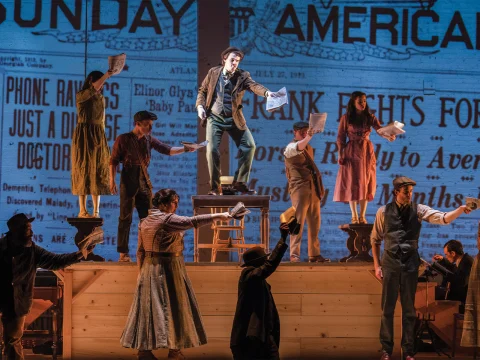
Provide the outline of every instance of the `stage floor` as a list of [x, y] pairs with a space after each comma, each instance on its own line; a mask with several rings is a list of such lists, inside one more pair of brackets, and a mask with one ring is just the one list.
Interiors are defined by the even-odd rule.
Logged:
[[[282, 263], [277, 270], [269, 279], [281, 319], [281, 342], [280, 351], [282, 359], [372, 359], [378, 356], [380, 347], [378, 336], [380, 320], [380, 304], [381, 286], [371, 273], [373, 264], [352, 264], [338, 263], [320, 264], [298, 263]], [[136, 264], [83, 262], [67, 268], [64, 273], [65, 289], [64, 322], [64, 359], [131, 359], [137, 351], [120, 347], [119, 341], [133, 297], [138, 271]], [[229, 338], [236, 304], [238, 278], [242, 268], [235, 263], [187, 263], [187, 270], [195, 291], [209, 340], [207, 345], [183, 351], [189, 359], [230, 359]], [[154, 353], [163, 358], [165, 351], [159, 350]]]

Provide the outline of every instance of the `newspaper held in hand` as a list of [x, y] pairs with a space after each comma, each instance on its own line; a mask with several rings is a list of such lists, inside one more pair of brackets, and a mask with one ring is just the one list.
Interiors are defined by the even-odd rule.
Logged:
[[125, 65], [126, 59], [126, 55], [127, 54], [123, 53], [115, 56], [109, 56], [108, 59], [109, 70], [112, 70], [112, 75], [115, 75], [120, 73], [123, 69]]
[[86, 249], [93, 245], [94, 246], [97, 244], [103, 243], [103, 239], [104, 233], [103, 229], [99, 227], [96, 227], [92, 232], [77, 244], [77, 245], [83, 256], [86, 259], [88, 255], [88, 250]]
[[381, 128], [377, 131], [380, 135], [389, 137], [390, 136], [404, 134], [406, 130], [403, 130], [404, 124], [400, 122], [396, 121], [393, 122]]
[[323, 132], [324, 130], [327, 117], [327, 113], [310, 113], [309, 122], [309, 128], [313, 130], [314, 134], [315, 133]]
[[466, 197], [466, 206], [472, 210], [476, 210], [480, 209], [480, 199], [475, 198], [471, 197]]
[[274, 111], [279, 109], [285, 105], [288, 104], [288, 98], [287, 91], [285, 87], [283, 87], [279, 91], [275, 92], [276, 96], [274, 97], [271, 96], [267, 97], [266, 106], [266, 110], [269, 112], [274, 112]]
[[198, 144], [196, 143], [184, 141], [181, 141], [181, 144], [192, 150], [197, 150], [201, 148], [206, 147], [208, 143], [208, 140], [206, 140], [201, 143]]
[[250, 213], [250, 209], [249, 211], [245, 206], [243, 202], [238, 202], [232, 210], [230, 210], [230, 214], [233, 218], [237, 220], [241, 220], [245, 215]]

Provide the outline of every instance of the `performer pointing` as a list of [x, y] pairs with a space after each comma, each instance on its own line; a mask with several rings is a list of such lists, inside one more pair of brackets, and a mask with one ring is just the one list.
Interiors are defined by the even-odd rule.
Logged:
[[238, 68], [239, 63], [244, 57], [244, 53], [236, 47], [229, 47], [221, 53], [222, 65], [211, 68], [199, 88], [196, 104], [198, 115], [202, 121], [201, 125], [206, 128], [206, 138], [209, 142], [207, 146], [207, 159], [210, 178], [210, 188], [209, 195], [221, 195], [220, 178], [220, 154], [219, 149], [223, 133], [226, 131], [234, 141], [239, 151], [238, 167], [234, 176], [234, 189], [243, 194], [255, 194], [256, 192], [247, 186], [255, 150], [255, 143], [242, 112], [242, 100], [245, 90], [249, 90], [259, 96], [265, 97], [270, 96], [275, 97], [276, 93], [269, 92], [268, 89], [254, 81], [248, 72]]
[[[418, 241], [422, 224], [422, 221], [442, 225], [447, 225], [464, 213], [468, 214], [471, 210], [463, 204], [456, 209], [447, 213], [433, 209], [425, 205], [412, 203], [413, 188], [417, 183], [405, 176], [394, 178], [393, 185], [394, 201], [380, 208], [377, 212], [371, 236], [372, 249], [376, 278], [383, 279], [382, 288], [382, 312], [380, 336], [383, 352], [381, 360], [389, 360], [393, 351], [394, 343], [393, 325], [395, 308], [399, 293], [402, 307], [402, 335], [401, 346], [407, 360], [414, 360], [414, 328], [416, 317], [416, 312], [414, 307], [420, 261], [418, 250]], [[380, 247], [383, 239], [385, 240], [383, 257], [380, 263]]]

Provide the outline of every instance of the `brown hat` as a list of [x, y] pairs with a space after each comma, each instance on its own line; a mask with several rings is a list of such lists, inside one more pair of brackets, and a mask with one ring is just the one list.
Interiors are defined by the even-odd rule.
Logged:
[[309, 124], [308, 122], [300, 121], [298, 122], [297, 122], [293, 124], [293, 128], [294, 130], [298, 130], [302, 129], [309, 128]]
[[153, 120], [153, 121], [157, 120], [157, 116], [153, 113], [145, 110], [144, 110], [137, 112], [134, 116], [134, 122], [138, 122], [144, 120]]
[[240, 57], [241, 59], [239, 60], [243, 60], [244, 56], [244, 55], [243, 51], [236, 47], [228, 47], [228, 48], [224, 50], [221, 54], [221, 60], [223, 65], [224, 59], [226, 56], [227, 58], [229, 54], [233, 52], [237, 53]]
[[248, 264], [253, 262], [256, 260], [267, 257], [269, 255], [265, 253], [264, 247], [257, 246], [249, 249], [243, 253], [243, 256], [244, 264], [240, 266], [243, 267], [248, 266]]
[[18, 231], [24, 228], [27, 223], [31, 223], [36, 219], [27, 217], [24, 213], [19, 213], [11, 217], [7, 222], [7, 226], [9, 230], [9, 231], [14, 232]]
[[415, 186], [416, 186], [416, 182], [409, 178], [404, 176], [399, 176], [394, 179], [393, 182], [394, 189], [397, 190], [402, 187], [410, 185]]

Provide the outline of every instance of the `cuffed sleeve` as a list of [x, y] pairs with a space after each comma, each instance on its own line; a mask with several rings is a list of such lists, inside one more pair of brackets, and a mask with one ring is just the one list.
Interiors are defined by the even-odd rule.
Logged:
[[302, 151], [299, 151], [297, 148], [297, 142], [292, 142], [288, 144], [284, 151], [284, 156], [287, 158], [291, 158], [302, 153]]
[[385, 206], [383, 206], [378, 209], [372, 230], [370, 239], [372, 247], [375, 246], [381, 245], [385, 235]]
[[433, 224], [444, 225], [449, 224], [445, 221], [445, 217], [446, 213], [435, 209], [431, 208], [428, 206], [421, 204], [417, 204], [417, 213], [419, 217], [422, 220], [426, 221]]

